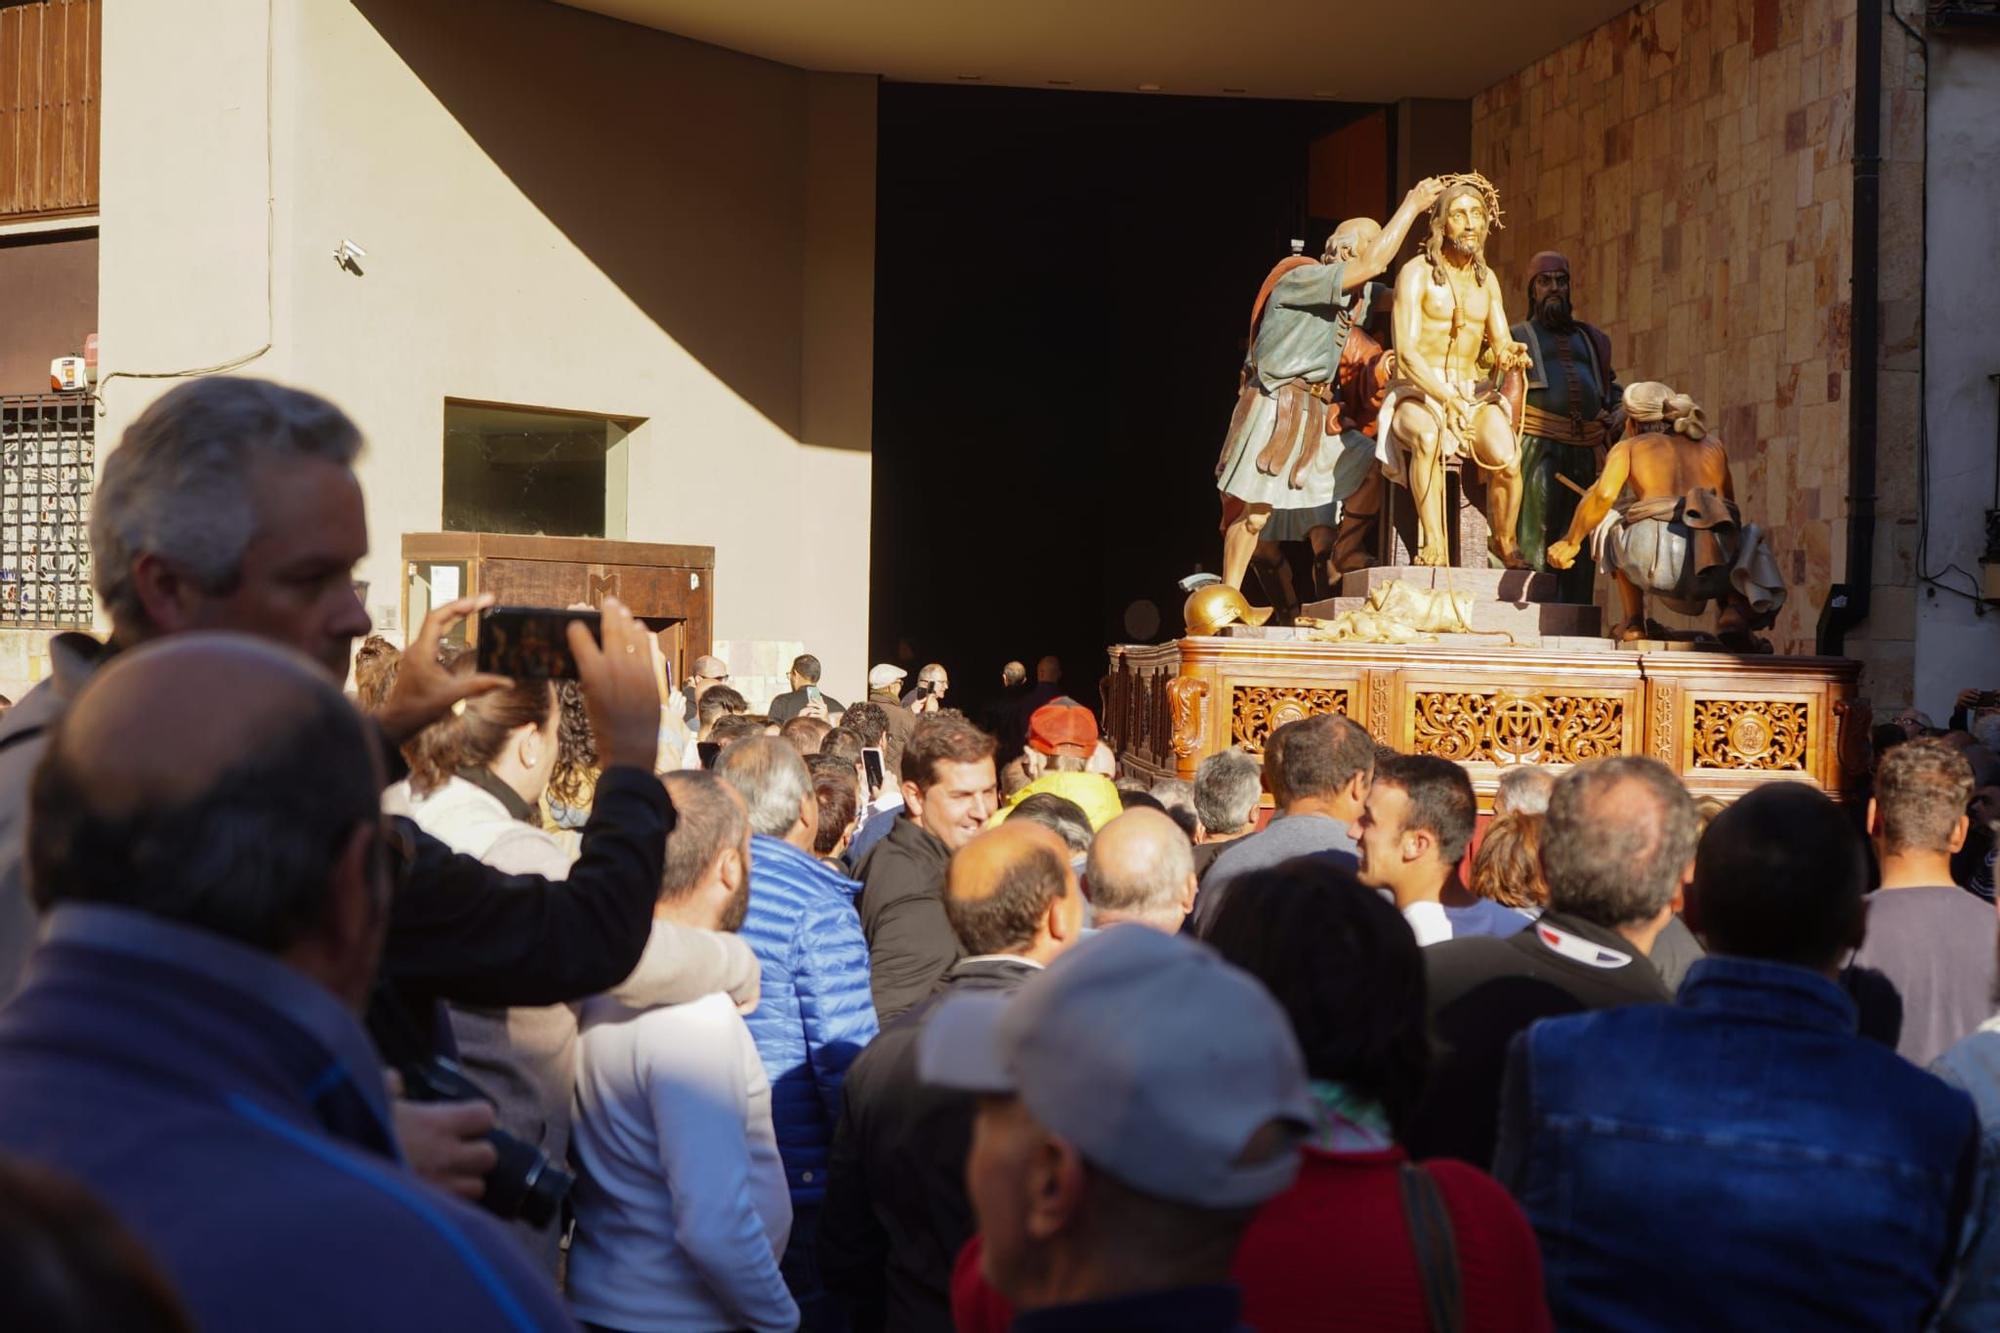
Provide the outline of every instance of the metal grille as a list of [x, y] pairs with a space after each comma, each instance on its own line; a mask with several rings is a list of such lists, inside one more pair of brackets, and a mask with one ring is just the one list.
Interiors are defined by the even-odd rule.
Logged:
[[88, 627], [93, 615], [88, 521], [95, 466], [93, 401], [86, 395], [0, 395], [0, 624], [41, 628]]

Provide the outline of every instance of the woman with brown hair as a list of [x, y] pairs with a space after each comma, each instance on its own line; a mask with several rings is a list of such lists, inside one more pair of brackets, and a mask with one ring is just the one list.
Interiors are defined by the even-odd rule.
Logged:
[[1472, 864], [1470, 889], [1475, 896], [1518, 911], [1524, 924], [1538, 916], [1547, 905], [1548, 891], [1540, 866], [1541, 815], [1510, 811], [1491, 820]]
[[[560, 714], [549, 682], [530, 680], [466, 700], [455, 713], [422, 732], [407, 748], [410, 817], [423, 829], [456, 849], [508, 873], [536, 873], [564, 879], [571, 857], [543, 827], [539, 807], [557, 763]], [[470, 662], [470, 655], [461, 655], [452, 670]]]

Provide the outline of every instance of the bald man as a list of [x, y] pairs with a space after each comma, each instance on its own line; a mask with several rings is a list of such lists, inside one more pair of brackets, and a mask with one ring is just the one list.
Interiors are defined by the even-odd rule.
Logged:
[[1191, 841], [1167, 814], [1141, 806], [1129, 810], [1105, 824], [1094, 839], [1087, 859], [1086, 878], [1097, 928], [1130, 922], [1170, 933], [1178, 933], [1193, 908], [1197, 887]]
[[820, 1235], [822, 1273], [830, 1289], [846, 1293], [858, 1310], [886, 1311], [886, 1328], [947, 1332], [952, 1329], [948, 1282], [955, 1257], [974, 1229], [963, 1176], [975, 1106], [973, 1098], [919, 1081], [916, 1062], [917, 1037], [944, 996], [975, 991], [1012, 991], [1078, 940], [1082, 928], [1083, 900], [1065, 845], [1051, 829], [1025, 821], [1010, 821], [978, 835], [954, 855], [948, 870], [945, 907], [967, 955], [952, 967], [932, 996], [889, 1024], [848, 1070]]
[[[32, 785], [27, 853], [48, 932], [25, 987], [0, 1019], [0, 1151], [32, 1158], [79, 1180], [106, 1202], [160, 1263], [199, 1326], [303, 1330], [573, 1327], [554, 1291], [496, 1221], [420, 1183], [400, 1160], [379, 1058], [357, 1017], [372, 989], [390, 912], [393, 851], [378, 808], [381, 773], [372, 734], [319, 664], [287, 648], [240, 636], [192, 632], [122, 654], [100, 671], [56, 725]], [[226, 710], [189, 707], [200, 698], [228, 699]]]

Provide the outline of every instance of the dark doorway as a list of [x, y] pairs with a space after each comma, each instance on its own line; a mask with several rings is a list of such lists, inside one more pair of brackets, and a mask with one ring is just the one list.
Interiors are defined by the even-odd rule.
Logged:
[[[879, 121], [871, 660], [944, 661], [968, 707], [993, 690], [1003, 661], [1058, 654], [1070, 692], [1094, 705], [1107, 643], [1161, 640], [1179, 634], [1180, 577], [1220, 563], [1213, 467], [1234, 400], [1250, 305], [1264, 274], [1301, 237], [1314, 255], [1326, 239], [1325, 188], [1308, 192], [1314, 141], [1380, 111], [1367, 105], [1133, 96], [888, 84], [881, 87]], [[1357, 212], [1382, 216], [1388, 192], [1386, 139], [1374, 182], [1343, 185]]]

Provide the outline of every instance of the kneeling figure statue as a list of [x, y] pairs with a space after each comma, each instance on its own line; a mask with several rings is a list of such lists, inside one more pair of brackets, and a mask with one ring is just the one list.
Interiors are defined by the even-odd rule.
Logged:
[[1611, 448], [1596, 484], [1581, 498], [1566, 536], [1548, 547], [1548, 563], [1558, 569], [1570, 568], [1586, 539], [1597, 562], [1611, 574], [1622, 599], [1624, 619], [1611, 633], [1620, 643], [1649, 636], [1643, 601], [1649, 592], [1681, 614], [1698, 615], [1710, 601], [1718, 604], [1717, 633], [1725, 647], [1744, 652], [1769, 652], [1769, 644], [1754, 633], [1772, 624], [1787, 595], [1780, 574], [1759, 526], [1743, 523], [1734, 496], [1728, 458], [1721, 442], [1707, 433], [1700, 408], [1689, 398], [1658, 382], [1640, 382], [1625, 389], [1626, 435]]

